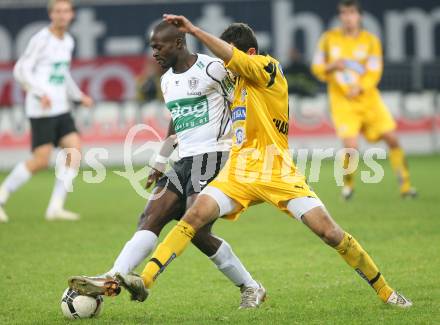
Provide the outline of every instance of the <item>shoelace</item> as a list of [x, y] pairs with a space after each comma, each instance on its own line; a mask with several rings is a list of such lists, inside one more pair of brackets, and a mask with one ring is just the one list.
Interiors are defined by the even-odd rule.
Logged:
[[255, 306], [255, 301], [257, 297], [257, 290], [259, 289], [250, 287], [248, 288], [246, 288], [242, 293], [242, 297], [241, 306]]

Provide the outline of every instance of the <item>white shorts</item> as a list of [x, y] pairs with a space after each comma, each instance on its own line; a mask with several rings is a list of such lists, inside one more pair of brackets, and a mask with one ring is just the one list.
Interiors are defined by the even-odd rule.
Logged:
[[[208, 195], [216, 201], [219, 208], [219, 217], [232, 214], [238, 211], [242, 208], [239, 203], [238, 203], [225, 194], [219, 189], [215, 187], [211, 186], [207, 186], [200, 192], [200, 196], [202, 194]], [[292, 199], [287, 203], [287, 209], [293, 217], [300, 221], [303, 215], [312, 209], [320, 206], [324, 208], [324, 204], [322, 202], [319, 198], [311, 197], [302, 197], [298, 198]]]

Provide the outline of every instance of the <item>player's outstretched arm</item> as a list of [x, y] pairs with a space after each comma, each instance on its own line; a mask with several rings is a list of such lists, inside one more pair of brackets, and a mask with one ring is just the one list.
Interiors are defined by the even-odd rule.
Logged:
[[209, 48], [214, 55], [221, 59], [226, 63], [229, 62], [232, 57], [233, 53], [233, 48], [230, 44], [211, 34], [204, 31], [191, 23], [186, 17], [177, 15], [168, 14], [164, 14], [163, 19], [168, 22], [175, 25], [181, 31], [192, 35], [197, 38], [205, 45]]
[[177, 145], [177, 138], [172, 121], [170, 121], [167, 136], [165, 140], [163, 141], [158, 154], [154, 163], [149, 173], [145, 187], [148, 189], [154, 183], [162, 176], [167, 166], [169, 158]]

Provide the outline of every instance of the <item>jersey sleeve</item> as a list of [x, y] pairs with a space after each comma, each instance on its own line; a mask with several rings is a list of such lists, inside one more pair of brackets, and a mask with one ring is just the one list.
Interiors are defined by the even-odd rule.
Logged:
[[233, 72], [237, 74], [241, 77], [261, 86], [270, 87], [274, 83], [277, 71], [276, 63], [270, 60], [269, 56], [255, 55], [248, 55], [240, 50], [234, 47], [232, 57], [228, 63], [225, 66]]
[[213, 85], [214, 89], [224, 97], [232, 104], [234, 93], [234, 82], [230, 72], [226, 69], [222, 62], [218, 61], [212, 61], [207, 65], [206, 70], [207, 75], [213, 80]]
[[365, 72], [362, 76], [360, 80], [360, 86], [363, 91], [368, 91], [368, 90], [377, 86], [381, 78], [383, 70], [383, 64], [382, 49], [380, 41], [376, 36], [372, 36], [371, 46], [369, 49], [369, 54], [366, 61], [365, 68]]
[[327, 34], [323, 34], [320, 38], [316, 49], [313, 57], [311, 69], [313, 74], [317, 77], [316, 78], [323, 82], [327, 82], [328, 80], [328, 76], [326, 72], [327, 54]]
[[77, 101], [81, 101], [82, 97], [83, 97], [83, 93], [78, 86], [74, 80], [69, 70], [66, 73], [65, 79], [66, 77], [66, 87], [68, 96], [73, 100]]
[[15, 65], [13, 71], [14, 77], [22, 86], [27, 92], [30, 92], [40, 97], [44, 95], [46, 92], [39, 83], [36, 79], [33, 71], [38, 59], [39, 55], [44, 47], [44, 42], [42, 42], [37, 38], [33, 37], [30, 41], [23, 54], [19, 59]]

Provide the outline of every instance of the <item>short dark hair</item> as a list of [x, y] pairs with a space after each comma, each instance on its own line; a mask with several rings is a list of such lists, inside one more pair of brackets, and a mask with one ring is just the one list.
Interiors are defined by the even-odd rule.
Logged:
[[255, 48], [258, 54], [258, 43], [254, 32], [247, 24], [243, 23], [233, 23], [221, 34], [220, 38], [228, 43], [232, 43], [235, 47], [244, 52], [246, 52], [251, 48]]
[[338, 4], [338, 8], [341, 7], [354, 7], [359, 11], [357, 12], [362, 13], [362, 8], [361, 3], [357, 0], [340, 0]]

